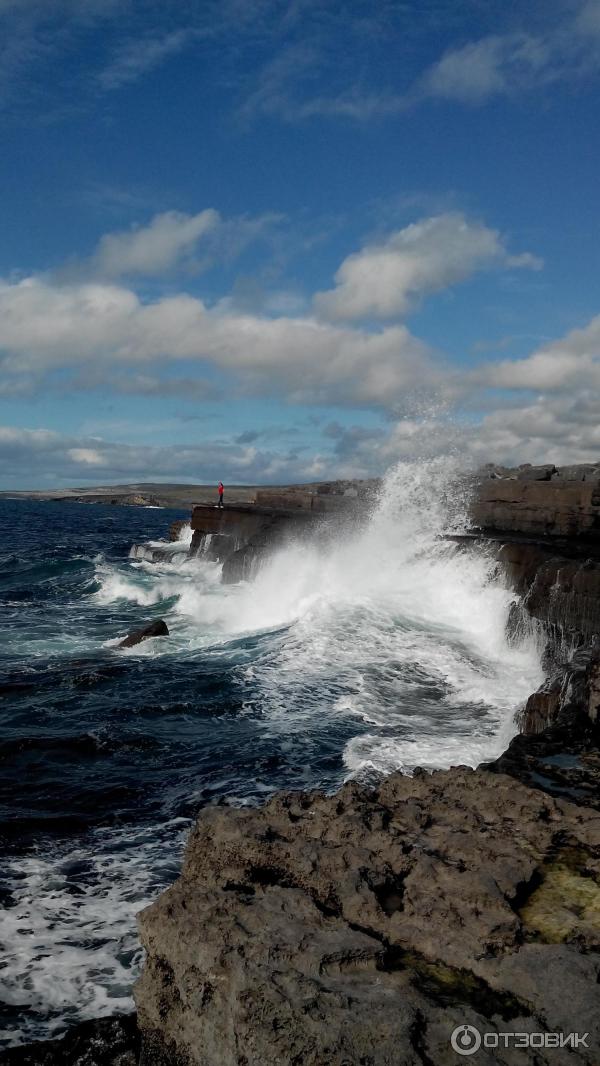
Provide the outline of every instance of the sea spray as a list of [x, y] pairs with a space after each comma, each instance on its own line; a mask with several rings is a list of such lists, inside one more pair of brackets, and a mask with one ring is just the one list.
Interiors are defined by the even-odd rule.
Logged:
[[448, 535], [465, 530], [469, 483], [452, 458], [399, 464], [387, 474], [369, 520], [339, 539], [319, 543], [306, 537], [273, 553], [252, 581], [226, 587], [218, 583], [218, 566], [197, 559], [157, 569], [142, 567], [151, 587], [140, 588], [135, 578], [117, 579], [103, 592], [150, 604], [170, 601], [176, 638], [192, 648], [226, 646], [233, 640], [259, 634], [273, 635], [252, 663], [252, 681], [259, 700], [264, 728], [289, 750], [303, 749], [317, 722], [332, 721], [336, 714], [356, 716], [371, 727], [345, 744], [344, 759], [349, 773], [447, 766], [457, 762], [472, 764], [498, 755], [515, 731], [514, 712], [541, 679], [539, 646], [532, 631], [517, 641], [507, 639], [507, 618], [514, 595], [494, 577], [495, 564], [486, 550], [458, 546]]
[[[322, 544], [303, 539], [271, 555], [252, 582], [222, 585], [219, 564], [177, 552], [156, 562], [128, 557], [131, 544], [150, 540], [159, 552], [169, 516], [163, 511], [6, 502], [6, 541], [13, 552], [14, 508], [29, 516], [20, 561], [6, 571], [11, 591], [4, 622], [8, 640], [3, 709], [12, 745], [7, 753], [5, 802], [12, 829], [4, 936], [9, 947], [3, 979], [13, 990], [6, 1002], [7, 1041], [18, 1042], [17, 1032], [42, 1038], [72, 1020], [123, 1009], [140, 960], [135, 933], [135, 911], [176, 876], [185, 830], [200, 809], [210, 802], [258, 803], [280, 788], [338, 788], [344, 777], [482, 761], [501, 751], [514, 731], [514, 712], [541, 679], [539, 651], [530, 634], [510, 643], [505, 635], [511, 593], [494, 579], [494, 561], [483, 551], [461, 548], [444, 535], [464, 529], [466, 483], [450, 461], [401, 464], [386, 476], [379, 500], [367, 520]], [[124, 652], [114, 649], [119, 637], [156, 617], [165, 617], [171, 636]], [[82, 569], [72, 572], [72, 560], [83, 558]]]

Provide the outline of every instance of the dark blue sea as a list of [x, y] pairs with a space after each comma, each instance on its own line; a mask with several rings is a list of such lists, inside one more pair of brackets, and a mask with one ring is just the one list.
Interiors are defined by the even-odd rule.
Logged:
[[[205, 805], [260, 803], [277, 789], [337, 788], [350, 776], [369, 778], [395, 770], [478, 762], [501, 752], [514, 730], [513, 713], [542, 676], [535, 642], [509, 647], [504, 630], [511, 595], [494, 582], [491, 562], [484, 556], [468, 556], [438, 537], [448, 520], [432, 471], [406, 465], [389, 476], [384, 496], [367, 525], [325, 549], [303, 543], [281, 550], [250, 583], [224, 587], [217, 563], [187, 557], [188, 529], [159, 564], [132, 545], [164, 546], [172, 520], [189, 517], [182, 511], [60, 502], [0, 501], [0, 839], [2, 854], [0, 893], [0, 1027], [5, 1045], [58, 1033], [72, 1021], [131, 1009], [131, 986], [142, 962], [134, 915], [177, 876], [189, 823]], [[115, 646], [128, 631], [157, 618], [165, 618], [171, 634], [124, 652]]]

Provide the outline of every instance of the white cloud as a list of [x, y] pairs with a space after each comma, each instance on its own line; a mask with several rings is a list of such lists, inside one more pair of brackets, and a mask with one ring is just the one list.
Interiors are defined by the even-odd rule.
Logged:
[[505, 389], [523, 389], [544, 392], [550, 392], [581, 388], [598, 389], [600, 385], [600, 314], [584, 328], [573, 330], [563, 338], [544, 346], [524, 359], [503, 361], [491, 365], [473, 374], [474, 379], [482, 384]]
[[263, 318], [253, 315], [210, 312], [200, 300], [183, 293], [144, 304], [128, 287], [93, 282], [58, 286], [38, 277], [0, 285], [0, 351], [4, 352], [2, 367], [7, 377], [39, 374], [62, 367], [103, 376], [108, 383], [115, 371], [132, 366], [138, 374], [140, 364], [160, 363], [164, 369], [171, 360], [188, 360], [211, 365], [234, 376], [242, 390], [283, 394], [289, 401], [355, 403], [390, 406], [410, 389], [438, 387], [446, 375], [429, 350], [403, 326], [392, 326], [376, 333], [318, 322], [309, 318]]
[[419, 86], [420, 93], [425, 97], [442, 97], [464, 103], [479, 104], [496, 95], [510, 92], [552, 79], [555, 75], [552, 65], [554, 50], [549, 41], [542, 38], [519, 34], [492, 36], [468, 43], [460, 48], [450, 50], [424, 74]]
[[200, 238], [218, 227], [221, 221], [218, 212], [212, 209], [207, 209], [194, 215], [173, 211], [169, 211], [155, 215], [148, 225], [105, 235], [101, 239], [91, 261], [92, 272], [107, 278], [113, 278], [130, 275], [157, 275], [172, 268], [184, 257], [190, 255]]
[[[335, 117], [363, 122], [400, 114], [431, 99], [475, 106], [482, 105], [499, 96], [512, 96], [560, 83], [575, 83], [598, 74], [600, 35], [600, 0], [572, 0], [563, 11], [550, 9], [545, 30], [524, 31], [522, 18], [518, 20], [519, 28], [511, 32], [491, 34], [451, 46], [409, 85], [392, 89], [377, 82], [377, 78], [365, 79], [363, 63], [350, 63], [344, 67], [335, 51], [335, 66], [327, 48], [317, 49], [318, 33], [312, 36], [310, 50], [296, 44], [283, 51], [259, 72], [256, 88], [248, 97], [242, 109], [243, 114], [275, 114], [287, 121], [300, 121], [317, 117]], [[329, 85], [325, 91], [314, 91], [325, 84]], [[360, 78], [355, 77], [357, 68], [362, 72]]]
[[463, 102], [479, 102], [494, 94], [505, 90], [506, 82], [503, 66], [507, 45], [500, 38], [490, 37], [447, 52], [425, 75], [422, 82], [423, 95], [440, 96], [456, 99]]
[[144, 225], [133, 225], [127, 229], [103, 234], [89, 259], [72, 258], [59, 270], [54, 273], [54, 280], [67, 282], [84, 278], [94, 278], [106, 280], [140, 276], [157, 277], [177, 270], [198, 273], [219, 262], [228, 263], [239, 257], [248, 245], [261, 240], [269, 242], [277, 241], [276, 229], [285, 216], [272, 212], [253, 217], [242, 216], [225, 219], [214, 208], [207, 208], [193, 215], [173, 210], [157, 213]]
[[85, 448], [71, 448], [67, 450], [67, 454], [74, 462], [90, 466], [94, 466], [103, 465], [103, 457], [97, 449]]
[[496, 263], [514, 267], [540, 267], [541, 261], [528, 253], [522, 256], [509, 257], [499, 233], [479, 223], [469, 221], [460, 213], [448, 213], [422, 220], [393, 234], [381, 243], [369, 245], [345, 259], [335, 275], [336, 287], [332, 290], [316, 294], [315, 309], [326, 318], [352, 320], [369, 317], [388, 319], [406, 314], [419, 297], [448, 287], [464, 280], [476, 270]]

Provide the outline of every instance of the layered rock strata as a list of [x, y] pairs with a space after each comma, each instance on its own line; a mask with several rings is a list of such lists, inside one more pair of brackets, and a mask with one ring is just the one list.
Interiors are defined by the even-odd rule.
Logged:
[[584, 465], [559, 468], [552, 466], [534, 467], [527, 464], [514, 470], [492, 467], [480, 472], [472, 506], [472, 517], [475, 525], [487, 532], [517, 533], [521, 536], [547, 537], [576, 539], [583, 545], [587, 540], [597, 545], [600, 539], [600, 465]]
[[190, 556], [200, 555], [223, 564], [222, 580], [226, 583], [249, 579], [267, 556], [291, 541], [309, 536], [322, 543], [339, 534], [340, 525], [367, 520], [379, 483], [374, 481], [324, 483], [313, 486], [299, 486], [282, 489], [257, 490], [255, 504], [218, 507], [203, 504], [193, 508], [191, 523], [193, 532]]

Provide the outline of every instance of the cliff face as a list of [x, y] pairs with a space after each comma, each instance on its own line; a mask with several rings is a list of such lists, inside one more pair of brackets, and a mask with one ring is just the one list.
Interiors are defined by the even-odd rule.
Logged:
[[548, 637], [556, 644], [561, 641], [571, 647], [589, 640], [600, 631], [600, 466], [583, 465], [563, 468], [526, 466], [513, 470], [490, 468], [477, 483], [471, 506], [471, 520], [484, 538], [498, 542], [497, 556], [508, 581], [522, 597], [525, 611], [548, 627]]
[[[337, 796], [281, 795], [259, 810], [210, 809], [204, 812], [191, 836], [181, 879], [140, 916], [140, 932], [149, 957], [136, 994], [146, 1064], [177, 1066], [393, 1066], [443, 1066], [458, 1061], [449, 1041], [455, 1026], [472, 1025], [481, 1033], [587, 1032], [587, 1045], [576, 1050], [481, 1048], [478, 1063], [542, 1063], [597, 1062], [600, 970], [600, 765], [599, 748], [600, 664], [595, 639], [600, 630], [600, 470], [594, 466], [559, 471], [550, 467], [491, 472], [480, 482], [472, 507], [473, 522], [485, 539], [495, 542], [500, 568], [523, 600], [519, 609], [545, 626], [553, 672], [539, 693], [533, 694], [521, 716], [521, 733], [497, 762], [473, 772], [459, 767], [444, 773], [391, 776], [373, 793], [349, 783]], [[580, 649], [567, 663], [560, 653]]]
[[480, 480], [473, 504], [472, 513], [474, 524], [486, 532], [516, 533], [522, 535], [576, 539], [582, 547], [586, 541], [597, 547], [600, 543], [600, 464], [557, 468], [552, 466], [534, 467], [526, 465], [513, 470], [491, 467]]
[[348, 522], [364, 521], [368, 517], [370, 505], [379, 483], [375, 481], [350, 481], [272, 489], [257, 490], [255, 503], [248, 505], [227, 505], [222, 509], [208, 505], [194, 506], [191, 522], [193, 533], [190, 553], [223, 563], [222, 580], [226, 583], [249, 579], [267, 556], [290, 541], [309, 534], [314, 539], [323, 541], [339, 532], [340, 526]]

